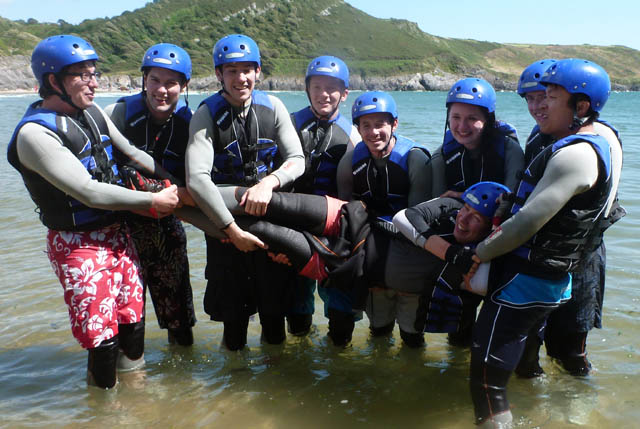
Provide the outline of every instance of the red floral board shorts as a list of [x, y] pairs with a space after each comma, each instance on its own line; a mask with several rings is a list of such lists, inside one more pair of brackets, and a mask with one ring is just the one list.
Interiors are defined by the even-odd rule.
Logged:
[[143, 318], [144, 304], [143, 285], [139, 274], [140, 270], [138, 256], [127, 228], [119, 225], [112, 225], [105, 228], [92, 231], [59, 231], [49, 230], [47, 238], [47, 253], [52, 266], [64, 290], [64, 299], [68, 308], [72, 333], [83, 348], [95, 348], [103, 341], [114, 337], [118, 332], [118, 324], [127, 324], [139, 322]]

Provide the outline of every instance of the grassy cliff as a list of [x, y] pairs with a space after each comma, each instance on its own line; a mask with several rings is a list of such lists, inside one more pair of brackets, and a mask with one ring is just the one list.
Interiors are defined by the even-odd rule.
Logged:
[[111, 19], [92, 19], [73, 26], [61, 20], [56, 23], [40, 23], [34, 20], [12, 21], [0, 18], [0, 56], [28, 55], [39, 40], [49, 35], [71, 33], [84, 37], [94, 45], [102, 58], [101, 69], [108, 73], [137, 73], [143, 51], [153, 43], [168, 42], [183, 46], [192, 56], [195, 77], [212, 74], [211, 51], [216, 40], [228, 33], [244, 33], [258, 41], [262, 53], [264, 74], [275, 76], [298, 76], [303, 74], [308, 61], [317, 55], [330, 54], [339, 56], [348, 63], [352, 73], [364, 76], [390, 76], [438, 70], [458, 74], [470, 74], [483, 70], [510, 80], [515, 79], [524, 67], [537, 59], [552, 57], [579, 57], [593, 60], [605, 67], [615, 82], [626, 85], [640, 85], [640, 51], [620, 46], [605, 47], [585, 45], [575, 46], [504, 44], [437, 37], [421, 31], [415, 23], [403, 20], [374, 18], [340, 0], [155, 0], [144, 7]]

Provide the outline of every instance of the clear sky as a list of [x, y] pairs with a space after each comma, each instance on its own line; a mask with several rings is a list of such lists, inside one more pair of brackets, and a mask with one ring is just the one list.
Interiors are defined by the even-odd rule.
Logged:
[[[640, 32], [637, 27], [640, 14], [640, 1], [636, 0], [460, 0], [453, 1], [413, 0], [346, 0], [353, 6], [373, 16], [383, 18], [401, 18], [416, 22], [423, 31], [438, 36], [457, 38], [466, 38], [504, 43], [569, 44], [623, 45], [640, 50]], [[148, 0], [108, 0], [104, 1], [52, 0], [0, 0], [0, 16], [14, 20], [34, 18], [42, 22], [56, 22], [59, 18], [76, 25], [84, 19], [116, 16], [127, 10], [133, 10], [146, 4]]]

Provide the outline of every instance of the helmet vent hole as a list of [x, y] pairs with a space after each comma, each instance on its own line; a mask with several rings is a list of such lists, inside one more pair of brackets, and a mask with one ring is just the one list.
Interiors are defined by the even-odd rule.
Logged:
[[73, 44], [74, 49], [78, 49], [79, 47], [79, 45], [77, 44]]
[[540, 73], [535, 73], [534, 76], [535, 79], [539, 79], [540, 77]]
[[472, 92], [477, 93], [478, 92], [477, 88], [473, 87], [475, 88], [472, 88]]
[[336, 66], [336, 65], [333, 61], [331, 64], [332, 69], [333, 68], [337, 67]]
[[374, 103], [378, 101], [378, 98], [376, 97], [375, 96], [372, 100]]
[[228, 47], [226, 45], [223, 49], [224, 51], [228, 51]]
[[156, 50], [154, 50], [153, 55], [158, 55], [158, 51]]
[[241, 50], [246, 50], [246, 46], [243, 44], [241, 44], [240, 47]]
[[172, 58], [175, 58], [175, 54], [174, 53], [170, 53], [170, 55], [168, 55]]

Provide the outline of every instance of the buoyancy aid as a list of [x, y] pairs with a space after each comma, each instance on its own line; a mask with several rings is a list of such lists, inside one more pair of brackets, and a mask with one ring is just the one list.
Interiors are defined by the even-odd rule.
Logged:
[[125, 128], [122, 133], [138, 148], [150, 154], [160, 164], [175, 177], [185, 180], [185, 163], [184, 158], [189, 136], [189, 124], [193, 113], [183, 99], [179, 100], [171, 117], [163, 124], [159, 126], [150, 126], [151, 119], [148, 108], [145, 102], [145, 92], [121, 98], [116, 101], [125, 103]]
[[504, 174], [505, 150], [508, 138], [517, 140], [517, 134], [515, 128], [503, 121], [496, 121], [496, 127], [498, 134], [498, 138], [493, 139], [483, 150], [478, 160], [474, 161], [464, 146], [456, 141], [449, 129], [445, 134], [441, 151], [445, 166], [445, 176], [447, 189], [461, 192], [470, 186], [481, 181], [493, 181], [504, 184], [505, 178]]
[[213, 121], [214, 137], [213, 135], [215, 157], [211, 174], [214, 182], [250, 186], [254, 185], [277, 168], [277, 164], [282, 161], [277, 158], [278, 150], [276, 142], [276, 125], [275, 109], [267, 95], [260, 91], [254, 90], [251, 95], [252, 103], [244, 120], [222, 95], [221, 91], [205, 99], [201, 104], [207, 105]]
[[352, 164], [353, 186], [353, 198], [364, 201], [368, 208], [374, 211], [376, 215], [392, 215], [408, 206], [408, 197], [410, 184], [408, 170], [408, 157], [411, 150], [417, 148], [424, 151], [430, 157], [427, 150], [411, 140], [400, 136], [396, 136], [396, 141], [392, 151], [387, 158], [384, 171], [379, 171], [376, 167], [370, 152], [363, 140], [354, 149]]
[[570, 145], [585, 142], [592, 146], [598, 157], [598, 178], [594, 187], [583, 193], [575, 196], [525, 244], [514, 250], [514, 254], [523, 259], [532, 269], [528, 273], [533, 275], [546, 273], [558, 275], [572, 271], [578, 266], [584, 253], [591, 250], [595, 235], [602, 234], [598, 225], [604, 217], [606, 204], [611, 188], [611, 169], [609, 144], [605, 138], [598, 135], [586, 134], [575, 134], [564, 138], [547, 147], [533, 159], [523, 173], [523, 177], [518, 187], [511, 213], [515, 214], [520, 210], [543, 175], [548, 162], [555, 152]]
[[305, 157], [305, 173], [295, 181], [294, 188], [295, 192], [310, 193], [320, 195], [328, 195], [337, 197], [337, 183], [336, 176], [338, 164], [350, 143], [352, 125], [346, 117], [338, 113], [337, 117], [331, 120], [320, 120], [314, 114], [309, 106], [292, 114], [292, 121], [300, 139]]
[[60, 190], [48, 182], [39, 174], [24, 167], [18, 158], [16, 141], [19, 131], [26, 124], [32, 122], [40, 125], [54, 132], [61, 140], [64, 146], [76, 156], [94, 179], [100, 182], [114, 184], [119, 184], [118, 168], [114, 160], [109, 129], [101, 111], [97, 107], [92, 106], [82, 111], [80, 120], [73, 119], [68, 116], [40, 107], [41, 100], [30, 105], [14, 132], [8, 147], [8, 159], [11, 165], [19, 171], [32, 199], [36, 204], [41, 222], [47, 227], [54, 230], [68, 230], [83, 231], [97, 229], [111, 224], [120, 220], [117, 212], [88, 207]]

